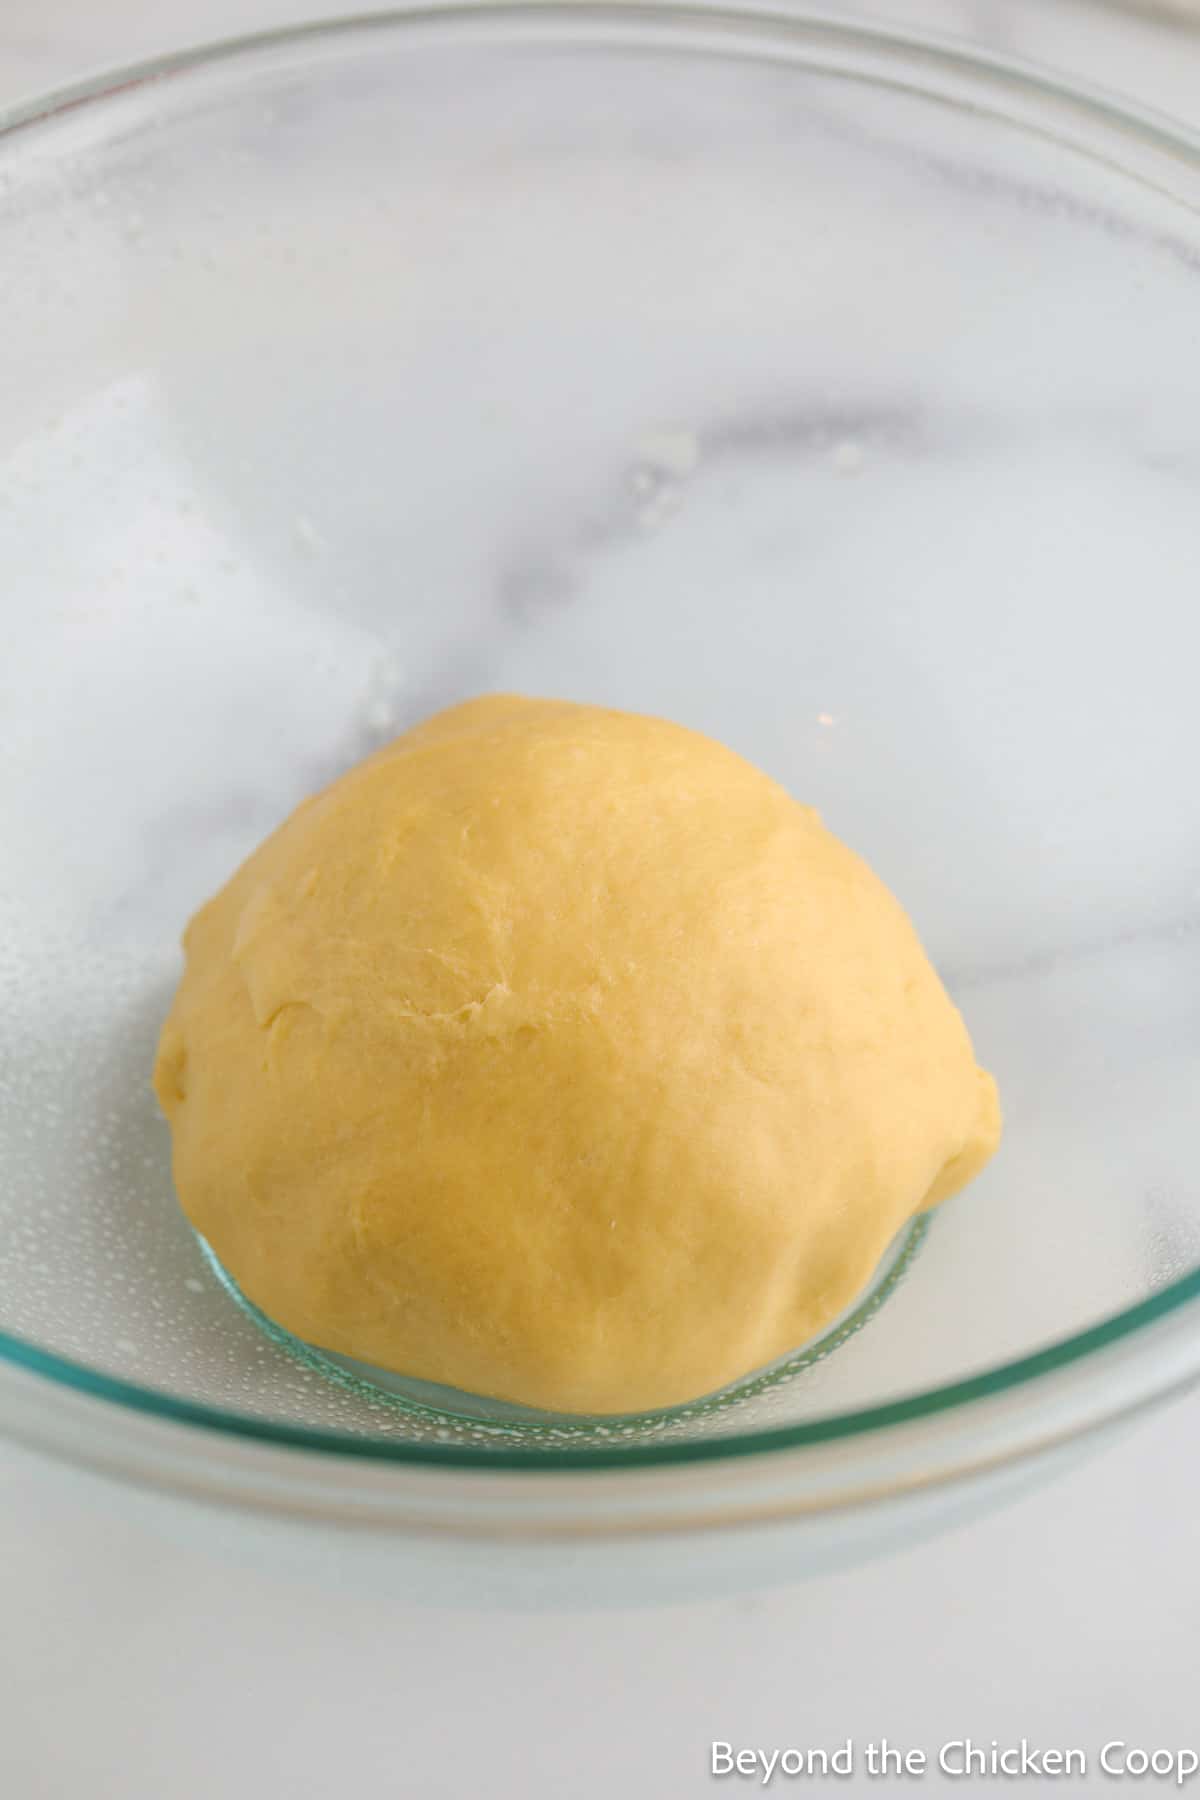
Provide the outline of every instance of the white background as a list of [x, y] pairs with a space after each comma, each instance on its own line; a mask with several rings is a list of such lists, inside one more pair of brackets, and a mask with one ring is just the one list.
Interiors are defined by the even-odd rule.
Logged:
[[[779, 1747], [887, 1737], [932, 1752], [952, 1737], [1097, 1748], [1113, 1736], [1150, 1747], [1200, 1746], [1197, 1668], [1200, 1657], [1200, 1398], [1161, 1412], [1075, 1472], [1002, 1513], [864, 1569], [736, 1597], [630, 1611], [500, 1611], [473, 1606], [469, 1582], [447, 1583], [447, 1606], [411, 1605], [383, 1565], [377, 1582], [344, 1565], [336, 1546], [315, 1547], [307, 1569], [254, 1559], [232, 1521], [122, 1490], [0, 1446], [0, 1797], [4, 1800], [356, 1799], [360, 1796], [681, 1796], [752, 1791], [749, 1782], [712, 1783], [707, 1773], [710, 1740]], [[875, 14], [921, 21], [1069, 69], [1200, 123], [1200, 33], [1074, 0], [876, 0]], [[291, 0], [0, 0], [0, 103], [108, 63], [306, 13]], [[814, 1791], [814, 1783], [777, 1782], [774, 1792]], [[827, 1783], [819, 1791], [858, 1791], [859, 1782]], [[1096, 1777], [1071, 1791], [1104, 1792]]]

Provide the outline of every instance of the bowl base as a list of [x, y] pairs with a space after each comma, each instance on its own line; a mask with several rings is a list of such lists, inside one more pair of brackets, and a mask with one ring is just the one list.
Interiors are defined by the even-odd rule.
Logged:
[[911, 1266], [929, 1230], [930, 1214], [919, 1214], [898, 1233], [879, 1262], [867, 1287], [822, 1333], [773, 1362], [712, 1393], [677, 1407], [630, 1414], [582, 1415], [544, 1411], [414, 1378], [316, 1347], [273, 1321], [245, 1295], [204, 1238], [198, 1237], [201, 1248], [216, 1277], [235, 1302], [273, 1342], [328, 1379], [432, 1421], [444, 1423], [449, 1435], [468, 1425], [516, 1439], [643, 1437], [737, 1407], [794, 1379], [829, 1356], [872, 1319]]

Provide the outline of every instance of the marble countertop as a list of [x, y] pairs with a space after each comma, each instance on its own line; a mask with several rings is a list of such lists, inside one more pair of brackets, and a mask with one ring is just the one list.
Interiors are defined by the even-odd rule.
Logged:
[[[300, 1570], [254, 1553], [234, 1519], [119, 1488], [0, 1445], [0, 1790], [6, 1800], [237, 1800], [262, 1795], [308, 1800], [357, 1796], [643, 1796], [674, 1800], [722, 1789], [707, 1773], [711, 1740], [769, 1746], [883, 1737], [931, 1751], [951, 1739], [1098, 1748], [1112, 1737], [1150, 1748], [1200, 1747], [1194, 1692], [1200, 1638], [1199, 1395], [1156, 1413], [1075, 1470], [997, 1513], [859, 1570], [686, 1604], [589, 1612], [485, 1608], [465, 1571], [440, 1606], [411, 1604], [387, 1577], [385, 1547], [375, 1582], [326, 1540]], [[1163, 16], [1072, 0], [873, 0], [874, 17], [917, 22], [1058, 67], [1200, 125], [1200, 35]], [[196, 40], [305, 16], [293, 0], [6, 0], [0, 12], [0, 103], [109, 65]], [[785, 1792], [889, 1788], [859, 1781], [774, 1784]], [[978, 1779], [970, 1790], [1011, 1791], [1012, 1779]], [[932, 1773], [916, 1789], [955, 1788]], [[1030, 1778], [1016, 1785], [1031, 1795], [1051, 1784]]]

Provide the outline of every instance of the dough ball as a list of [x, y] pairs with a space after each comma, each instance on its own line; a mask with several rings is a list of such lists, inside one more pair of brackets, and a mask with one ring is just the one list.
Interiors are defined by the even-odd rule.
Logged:
[[154, 1085], [173, 1129], [175, 1183], [187, 1215], [252, 1301], [303, 1340], [410, 1376], [549, 1410], [603, 1414], [663, 1407], [708, 1393], [814, 1337], [857, 1295], [901, 1224], [963, 1185], [994, 1151], [1000, 1130], [996, 1092], [900, 905], [816, 815], [727, 748], [669, 722], [567, 703], [489, 696], [451, 709], [412, 730], [300, 806], [189, 924], [185, 972], [160, 1042]]

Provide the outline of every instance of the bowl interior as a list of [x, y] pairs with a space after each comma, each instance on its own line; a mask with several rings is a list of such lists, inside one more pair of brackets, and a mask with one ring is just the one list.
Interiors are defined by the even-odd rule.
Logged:
[[389, 25], [282, 40], [62, 111], [0, 141], [0, 695], [0, 839], [0, 1332], [139, 1386], [247, 1415], [406, 1442], [508, 1443], [522, 1422], [462, 1419], [328, 1378], [232, 1305], [173, 1203], [168, 1140], [146, 1081], [187, 915], [301, 796], [426, 711], [484, 688], [527, 690], [666, 714], [725, 740], [785, 783], [871, 861], [909, 908], [999, 1081], [1009, 1121], [1001, 1156], [937, 1218], [885, 1303], [832, 1353], [740, 1397], [654, 1426], [685, 1438], [822, 1418], [957, 1380], [1069, 1336], [1180, 1278], [1200, 1261], [1200, 1190], [1194, 1156], [1200, 1008], [1200, 824], [1197, 817], [1200, 512], [1200, 229], [1194, 166], [1152, 183], [1115, 125], [1103, 149], [1017, 123], [1013, 84], [827, 32], [547, 15]]

